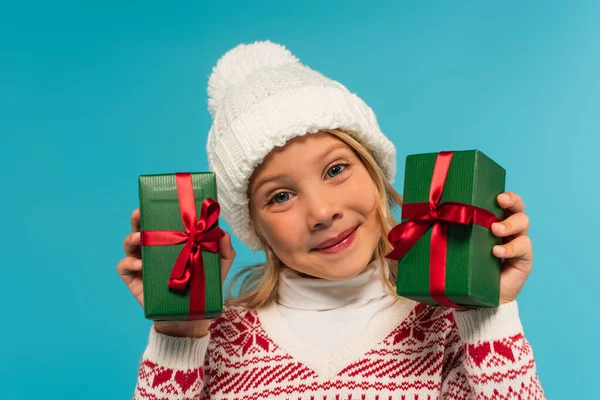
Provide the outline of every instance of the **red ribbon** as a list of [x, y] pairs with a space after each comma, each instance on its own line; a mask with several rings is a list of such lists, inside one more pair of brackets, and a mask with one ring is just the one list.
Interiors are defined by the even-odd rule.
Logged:
[[217, 222], [220, 210], [220, 206], [214, 199], [208, 198], [202, 202], [200, 217], [196, 222], [196, 208], [191, 173], [175, 173], [181, 215], [185, 231], [161, 230], [141, 230], [141, 246], [167, 246], [185, 243], [172, 269], [168, 283], [168, 288], [179, 291], [183, 291], [190, 285], [190, 296], [189, 315], [190, 319], [203, 319], [205, 312], [206, 283], [202, 251], [216, 253], [220, 252], [218, 241], [225, 233], [218, 227], [210, 228]]
[[492, 212], [475, 206], [457, 202], [449, 202], [439, 203], [443, 190], [452, 158], [453, 152], [447, 151], [438, 153], [430, 188], [429, 202], [411, 203], [402, 205], [402, 219], [409, 219], [395, 227], [388, 233], [388, 238], [394, 248], [386, 257], [395, 260], [401, 259], [425, 233], [432, 226], [430, 249], [430, 295], [437, 303], [450, 308], [465, 309], [446, 298], [445, 292], [447, 242], [448, 236], [448, 223], [465, 225], [476, 224], [491, 230], [492, 223], [500, 221]]

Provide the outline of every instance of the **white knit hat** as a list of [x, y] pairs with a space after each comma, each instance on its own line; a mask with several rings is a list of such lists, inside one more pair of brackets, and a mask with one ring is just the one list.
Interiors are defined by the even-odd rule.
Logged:
[[283, 145], [292, 138], [324, 129], [341, 129], [350, 134], [369, 149], [384, 172], [389, 182], [393, 184], [396, 168], [396, 151], [394, 146], [381, 132], [373, 111], [357, 96], [351, 93], [342, 85], [305, 66], [283, 46], [265, 41], [239, 45], [223, 55], [214, 68], [208, 83], [209, 110], [213, 118], [213, 124], [208, 135], [207, 150], [210, 169], [216, 174], [218, 195], [223, 217], [240, 240], [255, 250], [260, 248], [260, 243], [251, 225], [249, 214], [248, 183], [253, 172], [273, 148]]

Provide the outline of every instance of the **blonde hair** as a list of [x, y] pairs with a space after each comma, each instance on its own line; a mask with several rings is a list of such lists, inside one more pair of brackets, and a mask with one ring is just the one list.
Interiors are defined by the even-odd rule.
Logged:
[[[402, 198], [385, 178], [382, 170], [373, 157], [370, 151], [347, 132], [337, 129], [325, 129], [316, 133], [324, 133], [334, 136], [346, 144], [356, 153], [371, 177], [376, 187], [376, 210], [381, 229], [381, 237], [375, 252], [376, 258], [384, 261], [379, 263], [381, 277], [390, 291], [396, 293], [393, 284], [396, 280], [397, 272], [397, 262], [384, 257], [392, 248], [387, 237], [388, 233], [397, 222], [392, 214], [391, 209], [402, 204]], [[254, 229], [266, 254], [266, 260], [264, 264], [252, 265], [244, 268], [235, 275], [229, 287], [226, 305], [240, 305], [250, 309], [255, 309], [267, 306], [276, 300], [279, 275], [284, 265], [255, 228]], [[231, 293], [235, 283], [243, 277], [241, 284], [238, 297], [234, 299]]]

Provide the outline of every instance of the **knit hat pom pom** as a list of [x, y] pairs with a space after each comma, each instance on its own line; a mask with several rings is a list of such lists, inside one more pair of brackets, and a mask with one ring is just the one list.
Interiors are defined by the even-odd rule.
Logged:
[[214, 117], [229, 88], [237, 85], [243, 82], [247, 76], [257, 69], [264, 67], [275, 68], [288, 63], [299, 63], [299, 60], [288, 50], [284, 46], [267, 41], [264, 41], [251, 44], [242, 44], [230, 50], [222, 56], [214, 67], [208, 83], [208, 107], [211, 114]]

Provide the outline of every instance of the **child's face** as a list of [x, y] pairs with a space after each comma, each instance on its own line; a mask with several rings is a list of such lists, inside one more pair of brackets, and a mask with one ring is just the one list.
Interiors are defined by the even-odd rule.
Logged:
[[371, 260], [380, 238], [380, 228], [376, 213], [376, 188], [367, 170], [352, 149], [335, 137], [325, 134], [308, 134], [289, 141], [284, 147], [273, 150], [255, 172], [250, 183], [250, 205], [257, 229], [283, 263], [299, 272], [326, 279], [345, 279], [360, 273]]

